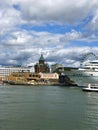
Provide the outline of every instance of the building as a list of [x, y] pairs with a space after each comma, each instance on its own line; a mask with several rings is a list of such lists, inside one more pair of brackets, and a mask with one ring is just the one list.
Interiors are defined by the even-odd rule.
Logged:
[[4, 79], [2, 80], [4, 80], [6, 76], [7, 76], [14, 72], [30, 72], [31, 68], [32, 67], [28, 67], [16, 66], [9, 66], [5, 67], [0, 67], [0, 80]]
[[39, 73], [40, 75], [41, 82], [42, 81], [51, 85], [55, 84], [56, 86], [58, 84], [59, 76], [57, 73]]
[[56, 63], [56, 64], [51, 65], [51, 72], [56, 72], [57, 69], [61, 67], [64, 67], [60, 64]]
[[38, 73], [40, 74], [40, 78], [46, 80], [58, 80], [59, 79], [59, 75], [56, 73]]
[[29, 84], [33, 84], [34, 85], [36, 81], [37, 83], [40, 79], [40, 74], [36, 73], [26, 72], [12, 72], [10, 75], [6, 76], [4, 82], [6, 83], [13, 84], [17, 84], [17, 85], [21, 84], [25, 84], [25, 85]]
[[6, 79], [2, 81], [5, 83], [6, 83], [14, 85], [52, 85], [56, 84], [57, 86], [59, 77], [60, 76], [56, 73], [40, 73], [42, 72], [38, 73], [24, 72], [12, 72], [12, 73], [4, 78]]
[[35, 73], [41, 73], [39, 72], [45, 73], [49, 73], [50, 71], [49, 65], [46, 63], [45, 64], [45, 60], [42, 54], [41, 55], [39, 60], [39, 64], [38, 62], [34, 67], [35, 69]]

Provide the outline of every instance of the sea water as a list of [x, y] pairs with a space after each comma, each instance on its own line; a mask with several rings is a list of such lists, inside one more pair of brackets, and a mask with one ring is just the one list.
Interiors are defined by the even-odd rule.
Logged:
[[96, 92], [84, 92], [80, 89], [82, 88], [74, 87], [70, 87], [50, 86], [14, 86], [10, 86], [4, 85], [6, 86], [0, 86], [0, 130], [97, 130], [98, 128], [98, 93]]

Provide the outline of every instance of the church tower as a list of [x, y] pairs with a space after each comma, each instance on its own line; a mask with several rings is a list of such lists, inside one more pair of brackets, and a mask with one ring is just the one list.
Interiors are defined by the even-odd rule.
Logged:
[[44, 64], [45, 61], [42, 53], [39, 60], [39, 64]]
[[49, 73], [50, 71], [49, 65], [46, 63], [45, 64], [45, 60], [42, 53], [39, 59], [39, 63], [36, 63], [35, 67], [34, 65], [35, 71], [35, 73], [41, 73], [39, 72], [45, 73]]

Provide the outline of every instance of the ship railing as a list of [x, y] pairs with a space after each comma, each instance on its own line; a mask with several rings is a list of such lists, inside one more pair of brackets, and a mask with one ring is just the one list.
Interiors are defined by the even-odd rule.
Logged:
[[98, 84], [94, 83], [85, 83], [85, 86], [92, 87], [98, 87]]

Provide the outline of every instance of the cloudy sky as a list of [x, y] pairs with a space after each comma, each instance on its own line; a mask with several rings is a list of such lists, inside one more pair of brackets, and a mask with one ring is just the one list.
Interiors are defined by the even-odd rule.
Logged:
[[41, 53], [43, 53], [45, 59], [49, 64], [58, 63], [62, 64], [65, 66], [79, 66], [81, 60], [84, 54], [89, 53], [87, 52], [92, 52], [98, 55], [98, 0], [91, 0], [93, 1], [87, 0], [2, 0], [4, 1], [0, 1], [0, 65], [4, 66], [7, 65], [32, 65], [38, 62]]

